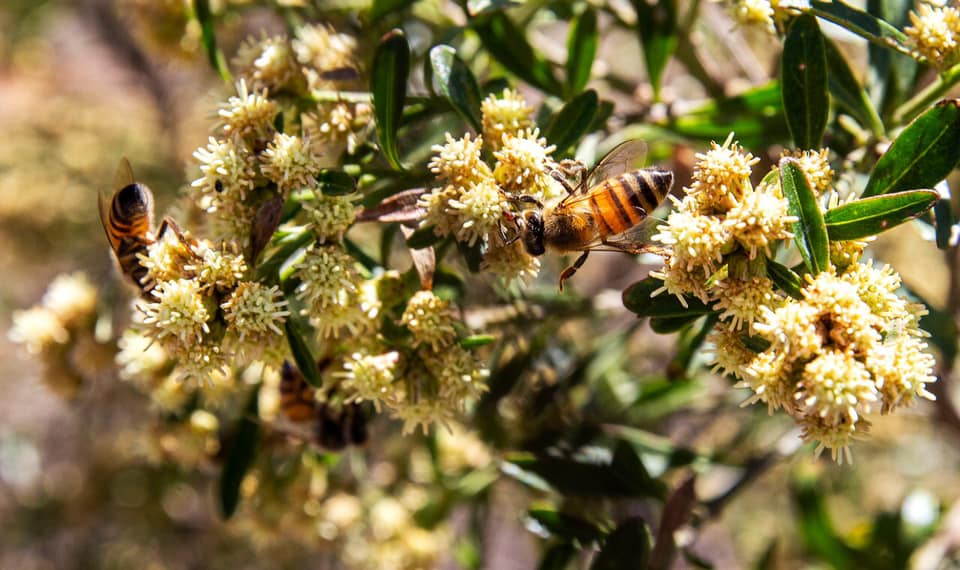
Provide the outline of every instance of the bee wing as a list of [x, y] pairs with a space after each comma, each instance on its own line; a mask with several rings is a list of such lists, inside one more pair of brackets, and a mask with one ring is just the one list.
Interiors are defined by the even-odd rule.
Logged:
[[114, 175], [113, 184], [113, 191], [116, 192], [131, 184], [135, 183], [135, 179], [133, 173], [131, 165], [126, 157], [121, 157]]
[[115, 248], [116, 246], [108, 228], [109, 220], [109, 213], [110, 201], [104, 196], [102, 192], [97, 192], [98, 206], [98, 211], [101, 224], [109, 243]]
[[620, 143], [604, 156], [601, 160], [590, 172], [587, 178], [586, 190], [592, 188], [599, 182], [626, 172], [642, 168], [647, 154], [647, 144], [641, 140], [635, 139]]
[[659, 232], [659, 226], [664, 223], [661, 219], [651, 216], [634, 226], [620, 233], [608, 237], [604, 243], [589, 249], [596, 250], [605, 249], [604, 245], [614, 250], [632, 253], [637, 253], [649, 252], [656, 253], [663, 248], [653, 242], [652, 237]]

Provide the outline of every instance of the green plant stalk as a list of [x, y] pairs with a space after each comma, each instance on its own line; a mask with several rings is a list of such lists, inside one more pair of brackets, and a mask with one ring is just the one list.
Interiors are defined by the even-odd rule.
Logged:
[[894, 111], [892, 119], [897, 124], [905, 124], [909, 122], [940, 99], [953, 87], [960, 81], [960, 64], [956, 64], [941, 74], [929, 85], [912, 98], [904, 103]]

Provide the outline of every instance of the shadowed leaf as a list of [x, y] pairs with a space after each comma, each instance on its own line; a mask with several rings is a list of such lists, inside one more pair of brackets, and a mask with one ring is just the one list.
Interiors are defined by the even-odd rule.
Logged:
[[406, 94], [406, 87], [410, 63], [410, 49], [404, 34], [400, 29], [394, 29], [383, 36], [375, 52], [371, 83], [371, 89], [373, 96], [374, 112], [381, 149], [391, 166], [397, 170], [403, 170], [397, 146], [397, 134], [402, 116]]
[[827, 211], [823, 217], [830, 240], [853, 240], [875, 235], [915, 218], [929, 210], [939, 200], [939, 194], [931, 190], [914, 190], [866, 198], [845, 204]]
[[639, 517], [632, 517], [621, 522], [618, 526], [607, 538], [602, 549], [594, 558], [589, 570], [647, 569], [651, 552], [650, 547], [652, 539], [650, 531], [643, 519]]
[[578, 142], [583, 135], [587, 133], [593, 122], [599, 107], [599, 100], [595, 91], [591, 89], [575, 97], [561, 109], [551, 120], [546, 130], [545, 135], [548, 141], [556, 146], [555, 155], [562, 155], [572, 146]]
[[652, 277], [648, 278], [633, 284], [623, 291], [622, 297], [624, 305], [627, 309], [642, 317], [681, 317], [685, 318], [691, 315], [701, 315], [713, 312], [708, 306], [692, 296], [686, 299], [686, 306], [679, 301], [676, 296], [663, 292], [651, 298], [653, 292], [663, 287], [663, 281]]
[[534, 50], [527, 40], [524, 31], [516, 26], [504, 12], [496, 11], [471, 20], [471, 26], [481, 39], [486, 50], [505, 68], [529, 83], [553, 95], [561, 96], [563, 89], [546, 60]]
[[589, 80], [597, 47], [597, 15], [595, 10], [589, 6], [571, 21], [567, 42], [566, 80], [565, 85], [568, 97], [583, 90]]
[[801, 149], [812, 149], [820, 147], [829, 112], [829, 101], [827, 89], [827, 72], [824, 39], [814, 16], [802, 15], [795, 19], [790, 28], [784, 41], [782, 56], [781, 78], [783, 101], [788, 125], [796, 146]]
[[258, 418], [259, 387], [252, 391], [242, 416], [237, 423], [227, 449], [223, 468], [219, 481], [219, 502], [221, 514], [224, 520], [231, 518], [240, 502], [240, 486], [249, 468], [252, 464], [256, 453], [260, 426]]
[[473, 74], [467, 66], [457, 55], [455, 49], [447, 45], [437, 45], [430, 50], [429, 57], [435, 90], [445, 97], [459, 114], [470, 123], [474, 130], [479, 132], [482, 128], [480, 113], [480, 108], [482, 99], [478, 83]]

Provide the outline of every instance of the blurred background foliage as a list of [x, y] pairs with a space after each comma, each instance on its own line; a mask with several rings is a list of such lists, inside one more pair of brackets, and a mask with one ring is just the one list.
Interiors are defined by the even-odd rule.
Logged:
[[[698, 324], [664, 336], [621, 307], [620, 292], [651, 269], [619, 255], [593, 260], [578, 276], [574, 295], [556, 296], [554, 278], [563, 260], [548, 257], [546, 275], [526, 290], [507, 289], [483, 274], [449, 282], [471, 292], [466, 319], [497, 324], [489, 392], [476, 406], [467, 428], [402, 437], [397, 422], [376, 421], [367, 447], [338, 454], [270, 447], [256, 458], [257, 489], [242, 489], [247, 500], [234, 520], [219, 520], [216, 492], [218, 461], [190, 464], [171, 439], [196, 437], [173, 429], [183, 418], [156, 418], [148, 400], [102, 363], [89, 363], [97, 380], [66, 400], [41, 383], [42, 369], [6, 340], [12, 310], [36, 303], [55, 274], [82, 268], [99, 287], [101, 308], [125, 319], [125, 301], [97, 220], [95, 193], [108, 187], [119, 155], [127, 156], [157, 196], [159, 213], [171, 208], [191, 178], [190, 153], [208, 138], [216, 103], [228, 88], [211, 70], [195, 6], [176, 0], [82, 0], [75, 2], [7, 0], [0, 9], [0, 254], [6, 277], [0, 284], [0, 384], [5, 394], [0, 403], [0, 568], [342, 567], [391, 542], [374, 526], [364, 541], [335, 545], [338, 524], [350, 525], [355, 496], [387, 526], [394, 511], [407, 513], [400, 524], [434, 534], [404, 533], [407, 552], [441, 550], [430, 559], [442, 568], [619, 568], [624, 567], [729, 568], [936, 568], [960, 564], [960, 429], [951, 380], [958, 271], [955, 247], [939, 251], [920, 222], [886, 233], [871, 250], [900, 271], [907, 286], [937, 311], [929, 321], [944, 375], [934, 388], [940, 399], [875, 421], [869, 440], [857, 443], [853, 467], [816, 459], [789, 419], [758, 406], [738, 407], [747, 394], [709, 371]], [[768, 167], [791, 142], [779, 86], [780, 48], [768, 30], [739, 25], [722, 5], [711, 2], [607, 2], [395, 1], [265, 2], [223, 0], [207, 3], [220, 51], [231, 55], [246, 36], [282, 32], [301, 21], [323, 21], [359, 37], [360, 60], [370, 66], [381, 34], [396, 26], [405, 30], [414, 54], [410, 93], [426, 92], [423, 64], [431, 45], [451, 43], [490, 93], [508, 79], [534, 104], [552, 143], [564, 134], [550, 118], [588, 85], [599, 95], [595, 122], [605, 134], [574, 138], [568, 148], [593, 159], [619, 141], [642, 137], [650, 146], [649, 161], [674, 170], [679, 186], [689, 183], [695, 153], [731, 132]], [[893, 132], [917, 115], [903, 105], [938, 76], [905, 55], [880, 48], [836, 26], [822, 28], [866, 86], [877, 116], [856, 116], [864, 107], [836, 92], [825, 143], [846, 163], [872, 165]], [[411, 188], [424, 170], [429, 147], [463, 122], [449, 111], [433, 118], [401, 144], [402, 161], [415, 169], [394, 182]], [[910, 3], [869, 1], [869, 9], [902, 30]], [[567, 46], [582, 54], [596, 41], [593, 66], [568, 59]], [[143, 450], [143, 433], [153, 433], [157, 449]]]

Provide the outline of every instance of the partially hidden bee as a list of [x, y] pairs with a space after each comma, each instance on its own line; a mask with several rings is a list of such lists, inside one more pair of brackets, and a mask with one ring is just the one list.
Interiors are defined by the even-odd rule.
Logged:
[[[280, 409], [287, 419], [297, 424], [308, 424], [311, 430], [305, 434], [293, 434], [329, 451], [340, 451], [351, 445], [360, 446], [366, 443], [368, 437], [367, 426], [368, 416], [362, 404], [354, 402], [349, 403], [337, 401], [335, 388], [328, 393], [326, 402], [317, 402], [315, 389], [308, 383], [300, 371], [289, 362], [284, 362], [281, 372], [280, 391]], [[321, 369], [326, 368], [331, 360], [323, 360], [318, 364]]]
[[147, 248], [170, 228], [182, 237], [182, 232], [172, 219], [165, 217], [156, 235], [153, 230], [154, 218], [154, 201], [153, 194], [147, 186], [135, 181], [130, 164], [126, 158], [122, 158], [115, 173], [112, 197], [108, 200], [102, 193], [98, 193], [98, 203], [100, 220], [121, 272], [141, 291], [142, 296], [148, 297], [155, 284], [148, 274], [147, 268], [141, 264], [137, 254], [147, 254]]
[[531, 196], [510, 196], [516, 201], [535, 204], [535, 208], [524, 210], [520, 216], [512, 217], [518, 228], [518, 236], [529, 255], [540, 256], [549, 248], [561, 252], [583, 252], [574, 262], [561, 273], [559, 287], [562, 292], [564, 282], [575, 274], [587, 259], [591, 251], [617, 251], [635, 253], [655, 250], [648, 242], [650, 228], [642, 224], [663, 201], [672, 188], [674, 180], [673, 172], [655, 168], [632, 168], [646, 152], [646, 145], [641, 141], [634, 140], [622, 143], [609, 152], [589, 173], [581, 166], [577, 171], [580, 177], [579, 184], [570, 186], [563, 171], [553, 171], [552, 176], [565, 186], [568, 194], [554, 207], [545, 207]]

